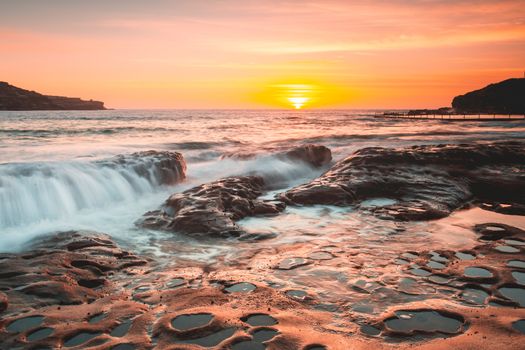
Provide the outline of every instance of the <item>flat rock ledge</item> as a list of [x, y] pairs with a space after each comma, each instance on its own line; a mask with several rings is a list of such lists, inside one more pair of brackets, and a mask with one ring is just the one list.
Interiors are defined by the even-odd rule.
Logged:
[[417, 146], [392, 149], [375, 147], [362, 149], [335, 164], [330, 170], [311, 182], [294, 188], [277, 196], [280, 200], [288, 204], [303, 205], [313, 205], [317, 204], [345, 206], [349, 205], [360, 206], [366, 200], [377, 199], [379, 204], [387, 199], [386, 205], [375, 205], [366, 209], [382, 218], [406, 221], [413, 220], [430, 220], [447, 216], [454, 210], [467, 205], [472, 201], [495, 203], [513, 203], [518, 207], [525, 202], [525, 144], [520, 142], [506, 142], [487, 144], [462, 144]]

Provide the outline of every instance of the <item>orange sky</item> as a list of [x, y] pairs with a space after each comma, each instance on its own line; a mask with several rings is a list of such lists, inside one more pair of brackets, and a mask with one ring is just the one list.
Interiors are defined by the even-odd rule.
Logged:
[[0, 3], [0, 80], [47, 94], [58, 94], [103, 100], [109, 108], [294, 108], [289, 99], [305, 93], [308, 100], [303, 107], [320, 108], [391, 108], [436, 107], [449, 105], [453, 96], [510, 77], [522, 77], [525, 66], [525, 1], [409, 0], [370, 1], [330, 0], [295, 1], [209, 0], [170, 1], [166, 0], [96, 0], [86, 1], [64, 0], [19, 0]]

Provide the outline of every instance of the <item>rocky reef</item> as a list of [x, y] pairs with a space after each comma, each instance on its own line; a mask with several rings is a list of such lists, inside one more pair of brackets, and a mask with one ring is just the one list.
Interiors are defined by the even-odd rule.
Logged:
[[91, 100], [86, 101], [79, 98], [75, 98], [58, 96], [52, 96], [44, 95], [34, 91], [25, 90], [11, 85], [6, 82], [0, 82], [0, 110], [102, 110], [106, 109], [103, 102]]
[[[286, 219], [300, 214], [283, 211], [285, 203], [355, 205], [360, 213], [350, 211], [327, 218], [331, 209], [323, 208], [325, 217], [306, 216], [307, 224], [289, 232], [288, 222], [281, 223], [281, 239], [259, 241], [215, 240], [212, 246], [229, 246], [217, 258], [204, 261], [183, 256], [190, 248], [199, 251], [207, 245], [189, 247], [176, 240], [177, 251], [160, 244], [161, 254], [150, 248], [136, 251], [105, 234], [91, 231], [62, 232], [33, 240], [22, 253], [0, 253], [0, 349], [57, 349], [134, 350], [163, 349], [280, 350], [451, 349], [519, 349], [525, 330], [523, 311], [525, 304], [525, 235], [523, 219], [524, 144], [508, 143], [423, 146], [396, 149], [366, 148], [341, 161], [318, 179], [281, 194], [282, 201], [260, 199], [268, 186], [260, 176], [235, 176], [205, 184], [171, 196], [160, 210], [145, 215], [142, 226], [206, 237], [250, 237], [236, 222], [246, 216], [261, 215], [270, 220], [282, 215]], [[186, 166], [180, 153], [148, 151], [119, 156], [98, 162], [103, 167], [122, 167], [169, 185], [185, 177]], [[422, 223], [403, 220], [443, 217], [455, 209], [471, 203], [481, 206], [453, 213], [439, 221]], [[366, 215], [366, 220], [355, 220], [358, 215]], [[309, 161], [319, 163], [316, 155]]]
[[452, 106], [458, 113], [491, 114], [525, 114], [525, 78], [516, 78], [489, 85], [481, 89], [477, 90], [455, 97], [452, 102]]
[[276, 214], [284, 209], [284, 204], [276, 201], [265, 201], [256, 199], [263, 193], [264, 183], [263, 178], [258, 176], [243, 176], [226, 178], [196, 187], [181, 193], [175, 194], [168, 198], [161, 209], [146, 213], [144, 217], [139, 223], [143, 227], [181, 232], [197, 236], [220, 237], [239, 237], [245, 232], [234, 222], [248, 216]]
[[[285, 208], [285, 204], [279, 201], [263, 200], [257, 199], [270, 184], [266, 184], [262, 176], [238, 176], [218, 180], [213, 182], [201, 185], [183, 192], [172, 195], [159, 210], [148, 212], [136, 224], [147, 228], [181, 232], [195, 236], [218, 237], [227, 237], [262, 238], [258, 236], [246, 236], [244, 231], [235, 222], [249, 216], [277, 214]], [[332, 159], [331, 151], [324, 146], [310, 144], [297, 147], [285, 152], [277, 153], [277, 157], [304, 162], [314, 167], [319, 167], [329, 164]]]
[[447, 216], [454, 210], [466, 205], [472, 201], [508, 202], [522, 204], [525, 197], [525, 147], [523, 143], [506, 143], [415, 146], [407, 148], [390, 149], [382, 148], [366, 148], [358, 151], [334, 165], [329, 171], [311, 182], [292, 189], [278, 196], [284, 203], [306, 205], [320, 204], [339, 205], [359, 205], [366, 200], [376, 199], [385, 200], [389, 204], [373, 206], [373, 212], [383, 218], [402, 220], [424, 220], [435, 219]]

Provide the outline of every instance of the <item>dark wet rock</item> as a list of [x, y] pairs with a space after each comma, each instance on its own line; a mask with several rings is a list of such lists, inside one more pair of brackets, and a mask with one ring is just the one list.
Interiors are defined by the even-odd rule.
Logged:
[[494, 202], [495, 203], [480, 203], [480, 207], [486, 210], [508, 215], [525, 215], [525, 204], [514, 203], [510, 204], [506, 204]]
[[186, 175], [186, 163], [181, 153], [169, 151], [157, 151], [151, 150], [138, 152], [127, 155], [119, 155], [109, 159], [99, 161], [96, 163], [111, 167], [115, 167], [120, 165], [124, 165], [128, 167], [132, 167], [135, 172], [141, 176], [148, 179], [153, 183], [157, 183], [167, 185], [173, 185], [185, 179]]
[[462, 207], [473, 200], [506, 202], [523, 204], [525, 200], [525, 148], [523, 143], [515, 142], [506, 143], [414, 146], [406, 148], [391, 149], [375, 147], [362, 149], [336, 164], [326, 173], [309, 183], [299, 186], [278, 196], [285, 203], [308, 205], [318, 204], [335, 205], [356, 205], [365, 200], [376, 198], [389, 198], [395, 200], [395, 204], [374, 207], [369, 209], [381, 218], [403, 220], [427, 220], [440, 218], [448, 215], [452, 211]]
[[0, 279], [0, 289], [4, 290], [10, 301], [8, 311], [14, 311], [20, 306], [30, 305], [34, 308], [49, 305], [63, 305], [80, 304], [98, 299], [116, 288], [110, 280], [111, 274], [132, 267], [146, 265], [147, 261], [117, 247], [107, 235], [84, 231], [71, 231], [57, 234], [53, 236], [33, 241], [28, 252], [21, 254], [10, 254], [0, 261], [0, 271], [7, 271], [12, 272], [12, 277]]
[[1, 313], [7, 309], [8, 305], [8, 298], [6, 294], [2, 292], [0, 292], [0, 313]]
[[496, 241], [505, 238], [516, 236], [520, 236], [525, 237], [525, 231], [515, 227], [499, 223], [485, 223], [483, 224], [479, 224], [474, 226], [474, 230], [480, 235], [480, 239], [486, 241]]
[[332, 160], [332, 155], [330, 149], [321, 145], [310, 144], [306, 145], [300, 146], [279, 155], [281, 157], [285, 157], [294, 160], [299, 160], [316, 167], [320, 167], [329, 164]]
[[285, 208], [284, 204], [276, 201], [266, 201], [257, 199], [262, 193], [264, 186], [264, 178], [257, 176], [244, 176], [242, 177], [231, 177], [198, 186], [181, 193], [173, 194], [164, 204], [160, 210], [146, 213], [144, 217], [138, 224], [147, 228], [181, 232], [196, 236], [237, 237], [246, 234], [235, 222], [248, 216], [277, 214]]

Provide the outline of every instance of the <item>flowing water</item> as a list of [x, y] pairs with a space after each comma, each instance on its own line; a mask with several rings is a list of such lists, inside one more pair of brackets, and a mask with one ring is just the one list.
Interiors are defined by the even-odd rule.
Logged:
[[[120, 110], [116, 111], [76, 111], [0, 112], [0, 251], [19, 249], [23, 243], [35, 236], [65, 229], [90, 229], [109, 233], [125, 241], [141, 240], [143, 236], [132, 224], [143, 212], [157, 208], [169, 194], [198, 184], [229, 175], [256, 173], [264, 175], [267, 182], [282, 190], [293, 185], [307, 181], [320, 174], [319, 170], [273, 157], [273, 153], [306, 143], [319, 143], [331, 148], [336, 160], [360, 148], [371, 146], [397, 146], [417, 144], [519, 139], [525, 137], [525, 123], [521, 121], [497, 122], [465, 122], [459, 123], [427, 120], [417, 121], [374, 119], [371, 115], [377, 111], [317, 111], [177, 110], [157, 111]], [[103, 159], [148, 149], [180, 151], [188, 162], [188, 181], [175, 187], [162, 186], [153, 174], [144, 177], [131, 162], [110, 167]], [[255, 158], [246, 159], [248, 155], [256, 154]]]

